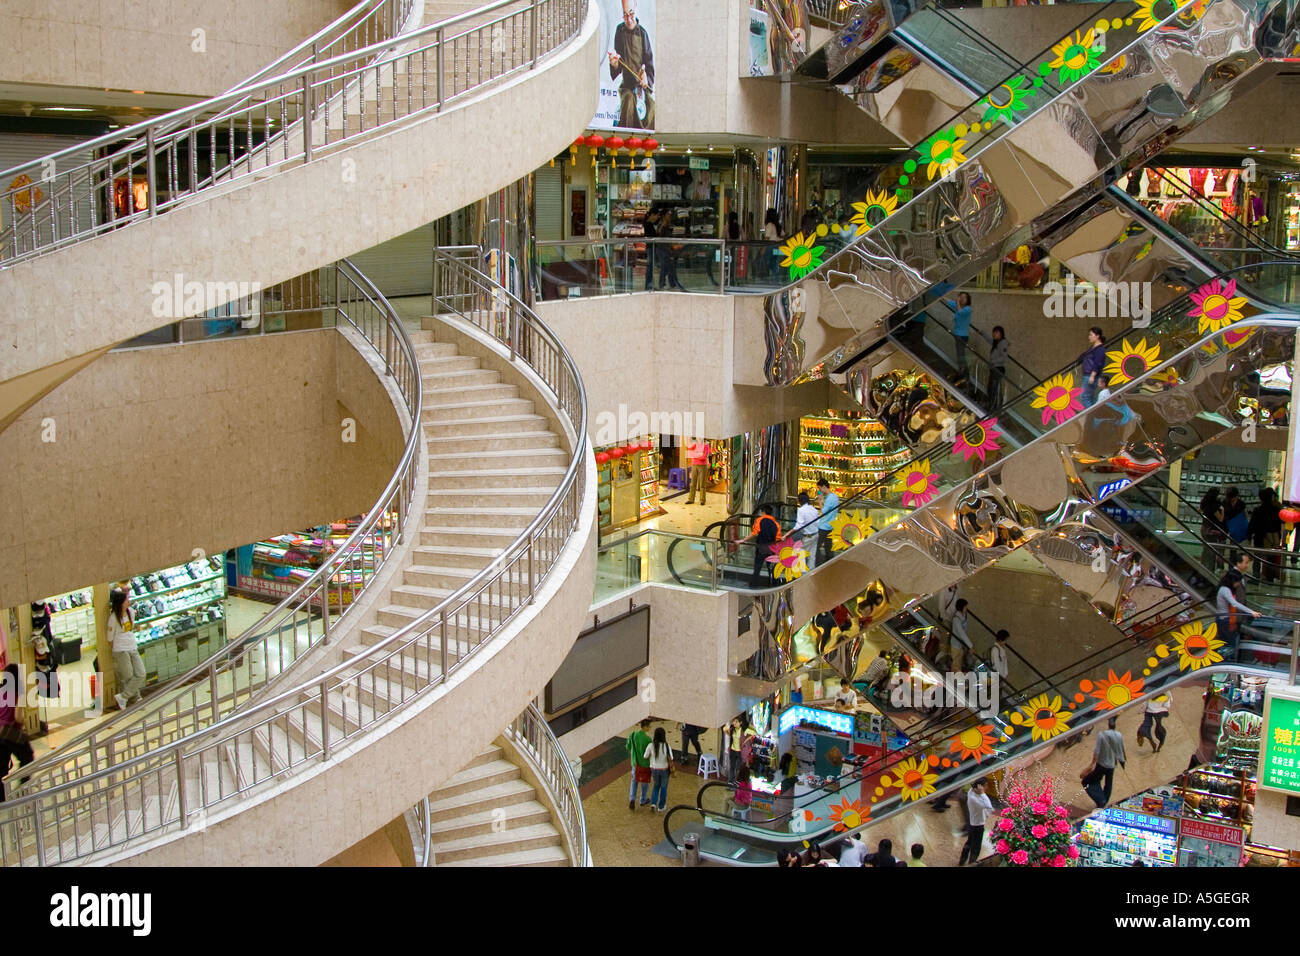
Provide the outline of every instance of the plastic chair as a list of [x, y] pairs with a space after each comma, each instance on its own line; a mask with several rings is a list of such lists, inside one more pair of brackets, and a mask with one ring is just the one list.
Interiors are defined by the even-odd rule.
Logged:
[[669, 472], [669, 476], [667, 486], [669, 489], [682, 490], [686, 490], [688, 485], [686, 469], [680, 468], [672, 468]]
[[704, 753], [700, 755], [698, 764], [697, 775], [703, 776], [707, 779], [711, 775], [721, 778], [721, 774], [717, 756], [712, 753]]

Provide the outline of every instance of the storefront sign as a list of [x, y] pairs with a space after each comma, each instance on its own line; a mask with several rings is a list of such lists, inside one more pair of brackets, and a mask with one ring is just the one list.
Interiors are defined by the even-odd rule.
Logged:
[[710, 160], [706, 157], [699, 157], [692, 155], [688, 157], [688, 165], [691, 170], [708, 170], [710, 167]]
[[1259, 788], [1289, 793], [1300, 793], [1300, 688], [1275, 689], [1268, 687], [1265, 694], [1264, 724], [1261, 736], [1258, 781]]
[[1116, 826], [1127, 827], [1174, 836], [1177, 824], [1175, 820], [1117, 808], [1107, 808], [1096, 814], [1105, 822]]
[[1240, 827], [1207, 822], [1200, 820], [1185, 818], [1180, 823], [1180, 831], [1183, 838], [1199, 839], [1241, 847], [1244, 843], [1244, 830]]
[[802, 721], [825, 727], [845, 735], [851, 735], [853, 728], [853, 714], [821, 710], [800, 705], [788, 708], [781, 713], [778, 723], [778, 733], [782, 734]]

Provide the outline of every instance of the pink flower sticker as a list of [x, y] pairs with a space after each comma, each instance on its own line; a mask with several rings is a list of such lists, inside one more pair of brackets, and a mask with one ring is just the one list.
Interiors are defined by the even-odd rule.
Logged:
[[982, 464], [986, 459], [986, 452], [999, 450], [1000, 446], [997, 440], [1002, 434], [994, 428], [999, 420], [994, 417], [971, 425], [958, 434], [953, 446], [953, 454], [961, 454], [968, 463], [977, 454]]

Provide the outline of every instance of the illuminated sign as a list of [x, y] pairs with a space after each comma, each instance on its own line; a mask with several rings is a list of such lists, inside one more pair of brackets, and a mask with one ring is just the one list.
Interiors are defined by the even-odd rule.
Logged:
[[1185, 818], [1181, 822], [1181, 837], [1186, 838], [1203, 839], [1208, 841], [1238, 846], [1242, 846], [1244, 842], [1244, 828]]
[[799, 705], [787, 709], [781, 713], [778, 724], [778, 733], [783, 734], [788, 730], [803, 721], [824, 726], [839, 733], [850, 735], [853, 729], [854, 714], [820, 710], [805, 706]]
[[1103, 498], [1131, 485], [1132, 481], [1128, 477], [1102, 485], [1097, 491], [1097, 498]]
[[1280, 691], [1268, 686], [1265, 693], [1264, 724], [1261, 736], [1259, 764], [1257, 778], [1259, 788], [1295, 794], [1300, 793], [1300, 689], [1290, 687]]
[[1177, 821], [1170, 819], [1119, 808], [1108, 808], [1101, 811], [1098, 815], [1102, 820], [1111, 825], [1165, 834], [1172, 836], [1176, 833]]

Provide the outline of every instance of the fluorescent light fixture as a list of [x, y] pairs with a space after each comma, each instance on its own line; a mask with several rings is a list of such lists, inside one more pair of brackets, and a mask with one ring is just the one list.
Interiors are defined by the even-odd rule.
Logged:
[[43, 112], [65, 112], [70, 113], [93, 112], [93, 109], [88, 107], [43, 107], [39, 109]]

